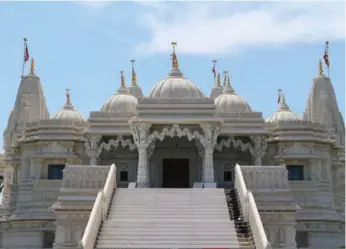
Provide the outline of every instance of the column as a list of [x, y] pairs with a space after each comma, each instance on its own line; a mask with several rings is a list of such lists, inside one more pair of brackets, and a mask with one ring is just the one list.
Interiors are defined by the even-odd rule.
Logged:
[[137, 146], [138, 150], [138, 160], [137, 179], [137, 187], [140, 188], [145, 188], [149, 187], [149, 181], [148, 162], [148, 158], [147, 149], [145, 144], [140, 144]]
[[85, 143], [86, 151], [90, 159], [89, 164], [92, 165], [97, 165], [97, 160], [100, 152], [99, 149], [98, 142], [100, 141], [101, 137], [102, 136], [94, 135], [90, 135], [85, 141]]
[[250, 151], [254, 159], [254, 164], [257, 166], [261, 166], [262, 164], [262, 158], [267, 148], [267, 140], [265, 136], [250, 136], [250, 138], [253, 142], [253, 147]]
[[138, 152], [138, 156], [137, 179], [137, 187], [140, 188], [144, 188], [149, 187], [149, 175], [148, 150], [147, 150], [151, 142], [148, 137], [148, 132], [151, 125], [152, 124], [137, 122], [133, 122], [129, 124], [133, 135], [134, 143], [136, 144]]
[[214, 147], [212, 143], [207, 143], [204, 149], [203, 172], [203, 182], [208, 183], [213, 183], [214, 181], [214, 166], [213, 157]]
[[200, 125], [204, 133], [204, 137], [200, 139], [204, 150], [204, 155], [203, 159], [202, 170], [203, 182], [208, 183], [213, 183], [215, 182], [214, 175], [214, 166], [213, 157], [214, 149], [217, 143], [217, 138], [220, 132], [220, 126], [217, 124], [202, 124]]

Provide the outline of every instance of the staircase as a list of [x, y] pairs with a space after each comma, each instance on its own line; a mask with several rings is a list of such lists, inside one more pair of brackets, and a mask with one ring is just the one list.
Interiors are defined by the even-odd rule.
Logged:
[[125, 189], [118, 188], [116, 192], [110, 207], [108, 216], [102, 225], [97, 239], [96, 246], [97, 249], [134, 248], [216, 248], [239, 249], [237, 231], [236, 233], [234, 221], [229, 218], [224, 190], [220, 189], [159, 189], [147, 188]]
[[229, 211], [229, 218], [233, 221], [234, 221], [238, 239], [240, 249], [256, 249], [255, 244], [251, 230], [250, 226], [244, 219], [242, 212], [241, 213], [240, 202], [239, 204], [237, 193], [235, 189], [225, 189], [224, 191], [226, 196], [227, 204]]

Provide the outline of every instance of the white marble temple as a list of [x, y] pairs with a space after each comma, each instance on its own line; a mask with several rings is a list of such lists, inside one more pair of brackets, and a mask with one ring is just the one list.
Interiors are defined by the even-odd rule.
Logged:
[[[0, 172], [4, 179], [0, 212], [0, 247], [6, 249], [22, 249], [54, 248], [59, 249], [76, 248], [92, 248], [97, 232], [111, 201], [113, 183], [119, 188], [128, 186], [129, 182], [136, 182], [137, 188], [164, 188], [169, 187], [192, 188], [195, 183], [216, 184], [218, 188], [236, 188], [244, 214], [251, 226], [257, 249], [288, 248], [334, 249], [344, 246], [345, 170], [345, 130], [344, 121], [337, 104], [332, 83], [322, 72], [314, 78], [303, 117], [290, 110], [283, 93], [279, 93], [278, 109], [266, 119], [249, 105], [244, 97], [238, 95], [230, 82], [230, 76], [226, 73], [223, 80], [217, 74], [210, 97], [205, 96], [196, 84], [185, 77], [179, 67], [177, 56], [173, 56], [172, 67], [165, 79], [158, 82], [148, 96], [144, 96], [135, 75], [132, 75], [132, 85], [127, 87], [122, 73], [118, 92], [105, 102], [100, 111], [92, 111], [87, 121], [72, 105], [70, 93], [66, 93], [66, 103], [57, 114], [50, 117], [40, 79], [32, 69], [30, 73], [22, 77], [15, 103], [4, 132], [4, 154], [0, 154]], [[111, 164], [117, 165], [109, 170]]]

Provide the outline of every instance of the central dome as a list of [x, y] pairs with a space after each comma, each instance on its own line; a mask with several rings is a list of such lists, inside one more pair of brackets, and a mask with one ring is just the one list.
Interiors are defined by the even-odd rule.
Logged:
[[157, 98], [180, 99], [196, 99], [205, 98], [204, 94], [201, 91], [193, 82], [185, 78], [182, 73], [179, 69], [172, 69], [167, 78], [160, 81], [154, 86], [149, 96], [151, 98]]

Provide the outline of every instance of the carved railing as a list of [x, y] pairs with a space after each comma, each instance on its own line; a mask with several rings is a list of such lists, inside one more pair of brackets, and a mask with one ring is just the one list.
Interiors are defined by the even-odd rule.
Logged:
[[287, 179], [287, 171], [285, 167], [267, 166], [262, 166], [258, 167], [254, 166], [242, 166], [241, 169], [242, 175], [248, 189], [264, 190], [267, 189], [288, 189], [288, 181], [283, 181], [283, 179]]
[[78, 245], [78, 248], [85, 249], [93, 249], [95, 245], [98, 233], [102, 223], [107, 217], [108, 210], [116, 187], [116, 165], [112, 164], [109, 171], [103, 190], [99, 191], [92, 209], [89, 219], [82, 238]]
[[242, 170], [238, 164], [237, 164], [235, 168], [235, 187], [237, 191], [244, 217], [245, 221], [249, 222], [252, 232], [255, 244], [257, 249], [272, 249], [271, 245], [268, 240], [264, 229], [263, 224], [258, 211], [252, 192], [247, 189], [242, 172]]

